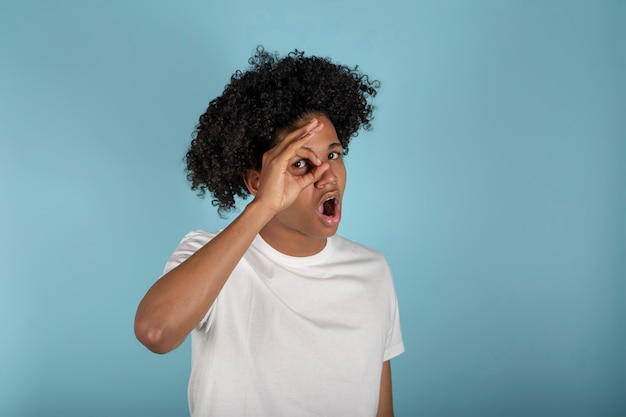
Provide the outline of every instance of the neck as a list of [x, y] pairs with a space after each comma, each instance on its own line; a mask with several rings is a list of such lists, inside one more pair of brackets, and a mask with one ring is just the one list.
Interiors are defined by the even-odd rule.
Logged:
[[288, 256], [301, 257], [311, 256], [316, 254], [323, 250], [326, 245], [327, 238], [323, 237], [318, 238], [295, 233], [288, 233], [266, 226], [259, 232], [264, 241], [276, 250]]

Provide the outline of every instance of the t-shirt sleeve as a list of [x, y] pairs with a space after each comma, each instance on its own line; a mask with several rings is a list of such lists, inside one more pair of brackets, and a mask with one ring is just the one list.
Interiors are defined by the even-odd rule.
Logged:
[[181, 241], [176, 249], [170, 257], [167, 262], [164, 269], [163, 275], [169, 272], [185, 261], [192, 255], [212, 239], [215, 235], [200, 231], [193, 231], [186, 234]]
[[389, 317], [386, 343], [386, 347], [384, 353], [384, 361], [389, 360], [401, 354], [405, 351], [400, 324], [400, 317], [397, 296], [393, 284], [390, 272], [390, 280], [391, 290], [389, 308]]
[[398, 307], [397, 306], [397, 299], [395, 305], [395, 309], [393, 315], [392, 323], [389, 330], [387, 334], [387, 343], [384, 355], [384, 362], [392, 358], [401, 354], [405, 351], [400, 324]]
[[[174, 252], [170, 257], [165, 266], [163, 274], [164, 275], [174, 269], [185, 261], [206, 244], [216, 235], [202, 231], [193, 231], [185, 235]], [[197, 331], [201, 329], [208, 330], [209, 327], [212, 320], [211, 312], [214, 304], [209, 309], [200, 323], [196, 327]]]

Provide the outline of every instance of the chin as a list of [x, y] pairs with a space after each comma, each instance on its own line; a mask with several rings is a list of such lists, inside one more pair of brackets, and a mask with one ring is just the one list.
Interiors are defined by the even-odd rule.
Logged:
[[338, 228], [338, 224], [337, 226], [331, 227], [326, 227], [320, 231], [320, 232], [319, 236], [323, 238], [328, 238], [333, 236], [337, 234]]

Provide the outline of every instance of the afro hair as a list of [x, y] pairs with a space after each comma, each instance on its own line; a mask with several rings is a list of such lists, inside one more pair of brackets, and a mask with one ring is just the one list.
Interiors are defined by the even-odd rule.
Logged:
[[212, 205], [217, 206], [220, 214], [235, 208], [235, 197], [245, 198], [250, 194], [244, 182], [244, 176], [248, 169], [260, 169], [263, 154], [274, 146], [279, 132], [290, 127], [305, 115], [320, 114], [326, 116], [333, 124], [346, 154], [351, 138], [357, 135], [360, 128], [370, 129], [373, 116], [373, 107], [370, 101], [376, 94], [380, 83], [361, 73], [358, 68], [335, 64], [330, 59], [313, 56], [306, 57], [302, 51], [295, 50], [281, 59], [277, 53], [269, 53], [259, 46], [249, 61], [250, 68], [245, 72], [237, 71], [232, 76], [221, 95], [210, 102], [206, 111], [201, 115], [186, 156], [186, 172], [192, 188], [203, 198], [208, 190], [213, 196]]

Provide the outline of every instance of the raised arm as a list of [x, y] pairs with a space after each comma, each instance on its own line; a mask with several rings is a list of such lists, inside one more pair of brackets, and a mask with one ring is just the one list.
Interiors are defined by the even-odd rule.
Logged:
[[[202, 319], [213, 303], [233, 270], [255, 237], [275, 214], [290, 206], [298, 196], [301, 190], [317, 181], [328, 167], [327, 163], [322, 163], [312, 151], [303, 147], [313, 134], [321, 129], [322, 124], [314, 118], [310, 123], [289, 133], [279, 144], [264, 154], [262, 171], [256, 174], [255, 198], [234, 221], [213, 239], [177, 267], [165, 274], [151, 287], [138, 306], [134, 327], [136, 336], [147, 348], [156, 353], [167, 353], [182, 344], [186, 337]], [[314, 167], [306, 175], [294, 176], [289, 174], [289, 164], [298, 159], [308, 159]]]

